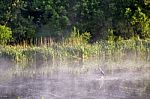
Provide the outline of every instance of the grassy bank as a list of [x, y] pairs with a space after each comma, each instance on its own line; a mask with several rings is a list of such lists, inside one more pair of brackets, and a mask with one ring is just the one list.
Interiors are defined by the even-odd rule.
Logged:
[[29, 45], [31, 46], [24, 45], [26, 46], [20, 45], [11, 46], [9, 45], [0, 47], [0, 56], [4, 58], [6, 58], [16, 62], [27, 62], [37, 60], [42, 60], [44, 61], [56, 59], [87, 59], [91, 57], [97, 57], [105, 59], [117, 60], [125, 58], [132, 56], [134, 56], [137, 58], [143, 59], [146, 60], [150, 60], [150, 41], [148, 40], [131, 39], [129, 40], [119, 40], [115, 42], [116, 41], [107, 40], [109, 41], [102, 41], [95, 43], [91, 44], [87, 43], [83, 43], [78, 39], [76, 40], [65, 40], [62, 42], [53, 42], [48, 46], [45, 44], [44, 44], [40, 46]]

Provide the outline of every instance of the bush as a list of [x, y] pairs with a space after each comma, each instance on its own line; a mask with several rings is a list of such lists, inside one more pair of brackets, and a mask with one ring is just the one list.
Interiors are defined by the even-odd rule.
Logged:
[[90, 32], [86, 32], [80, 33], [80, 32], [75, 26], [70, 34], [70, 37], [67, 38], [65, 42], [69, 43], [68, 44], [72, 43], [70, 44], [76, 45], [87, 44], [91, 37], [91, 36]]
[[6, 44], [11, 38], [12, 40], [12, 32], [10, 28], [5, 26], [0, 25], [0, 44]]

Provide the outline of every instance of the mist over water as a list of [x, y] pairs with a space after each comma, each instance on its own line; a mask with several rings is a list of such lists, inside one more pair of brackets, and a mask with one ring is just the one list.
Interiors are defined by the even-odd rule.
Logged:
[[[107, 60], [98, 58], [91, 58], [87, 60], [58, 60], [58, 59], [51, 61], [39, 61], [28, 63], [28, 67], [23, 67], [19, 64], [15, 63], [1, 57], [0, 62], [0, 99], [17, 99], [18, 97], [21, 99], [149, 99], [150, 95], [150, 62], [148, 61], [132, 59], [121, 59], [118, 61]], [[104, 73], [104, 75], [101, 73], [100, 68]]]

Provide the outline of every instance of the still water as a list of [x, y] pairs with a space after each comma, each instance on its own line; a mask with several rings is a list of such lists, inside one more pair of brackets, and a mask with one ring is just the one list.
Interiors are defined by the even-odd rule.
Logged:
[[[150, 99], [150, 66], [149, 62], [142, 61], [138, 61], [126, 60], [118, 62], [111, 61], [107, 61], [95, 59], [90, 59], [83, 62], [77, 61], [79, 60], [73, 61], [65, 61], [45, 62], [35, 63], [29, 64], [29, 67], [21, 68], [20, 64], [15, 64], [4, 59], [0, 59], [0, 99]], [[101, 72], [100, 69], [104, 70], [104, 76]]]

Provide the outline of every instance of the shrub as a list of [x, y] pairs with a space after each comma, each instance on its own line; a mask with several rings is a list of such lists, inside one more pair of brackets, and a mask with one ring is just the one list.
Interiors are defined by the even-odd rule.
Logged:
[[10, 28], [5, 26], [0, 25], [0, 44], [6, 44], [11, 38], [12, 40], [12, 32]]
[[86, 44], [87, 44], [91, 37], [91, 36], [90, 32], [86, 32], [80, 33], [79, 31], [75, 26], [70, 34], [70, 37], [67, 38], [65, 42], [67, 42], [69, 45], [69, 43], [77, 45]]

